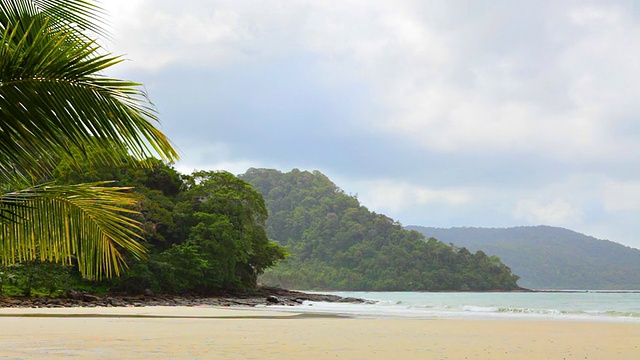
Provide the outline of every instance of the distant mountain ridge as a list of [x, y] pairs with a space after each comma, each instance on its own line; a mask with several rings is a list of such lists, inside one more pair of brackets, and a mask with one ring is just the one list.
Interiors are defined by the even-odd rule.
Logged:
[[605, 290], [640, 289], [640, 250], [629, 247], [607, 240], [601, 240], [563, 228], [547, 226], [535, 226], [507, 228], [487, 228], [459, 227], [450, 229], [406, 225], [406, 229], [418, 231], [428, 238], [433, 237], [445, 243], [453, 243], [458, 246], [465, 247], [471, 251], [481, 250], [490, 255], [496, 255], [520, 277], [519, 285], [526, 288], [537, 289], [566, 289]]

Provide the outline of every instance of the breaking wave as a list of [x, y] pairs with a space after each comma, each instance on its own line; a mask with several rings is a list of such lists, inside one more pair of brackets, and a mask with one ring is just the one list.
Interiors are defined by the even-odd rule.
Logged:
[[291, 307], [283, 306], [269, 306], [269, 309], [304, 313], [334, 315], [369, 318], [414, 318], [487, 319], [533, 319], [589, 321], [640, 322], [640, 293], [422, 293], [400, 292], [338, 292], [333, 294], [348, 297], [364, 298], [373, 301], [368, 304], [309, 302], [305, 302], [300, 306]]

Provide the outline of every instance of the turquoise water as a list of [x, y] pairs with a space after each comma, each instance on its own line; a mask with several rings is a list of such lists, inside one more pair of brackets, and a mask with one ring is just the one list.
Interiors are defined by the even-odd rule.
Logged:
[[291, 307], [269, 307], [281, 310], [325, 314], [335, 314], [360, 317], [450, 318], [507, 319], [576, 320], [627, 322], [640, 322], [640, 292], [595, 292], [549, 292], [527, 293], [435, 293], [413, 292], [330, 292], [333, 294], [345, 297], [356, 297], [371, 300], [371, 304], [305, 302], [302, 306]]

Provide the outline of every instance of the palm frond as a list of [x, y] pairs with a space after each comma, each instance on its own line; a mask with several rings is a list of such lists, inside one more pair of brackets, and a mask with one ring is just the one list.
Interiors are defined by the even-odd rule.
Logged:
[[83, 275], [90, 278], [117, 275], [126, 265], [119, 251], [127, 251], [135, 257], [144, 257], [145, 250], [138, 242], [139, 224], [128, 216], [138, 212], [126, 208], [134, 199], [121, 188], [106, 187], [101, 184], [87, 184], [72, 186], [41, 186], [13, 192], [49, 169], [53, 160], [79, 153], [86, 155], [89, 148], [113, 149], [117, 151], [102, 151], [99, 161], [121, 165], [122, 153], [129, 153], [140, 160], [157, 155], [165, 161], [175, 161], [179, 157], [170, 142], [155, 125], [159, 123], [155, 109], [138, 83], [102, 76], [103, 72], [123, 60], [119, 57], [103, 54], [89, 34], [104, 34], [101, 8], [87, 0], [0, 0], [0, 195], [0, 227], [0, 259], [7, 264], [35, 259], [64, 262], [76, 262]]
[[48, 22], [48, 30], [55, 32], [63, 28], [69, 28], [74, 29], [74, 37], [88, 40], [91, 33], [106, 37], [108, 37], [108, 33], [104, 28], [104, 10], [95, 2], [83, 0], [14, 0], [8, 1], [4, 0], [0, 2], [0, 27], [5, 28], [15, 22], [16, 19], [28, 17], [41, 23]]
[[128, 188], [106, 187], [104, 182], [78, 185], [62, 186], [44, 185], [6, 194], [0, 196], [0, 211], [6, 218], [0, 222], [0, 257], [5, 265], [31, 260], [51, 261], [69, 264], [75, 261], [84, 277], [95, 279], [117, 276], [126, 265], [121, 254], [123, 249], [137, 258], [144, 258], [147, 250], [135, 240], [140, 238], [140, 224], [129, 216], [138, 212], [126, 208], [136, 202], [135, 198], [127, 192]]
[[[101, 75], [102, 71], [122, 61], [120, 57], [97, 54], [99, 48], [93, 43], [72, 38], [73, 30], [63, 29], [54, 33], [47, 31], [48, 23], [32, 22], [21, 32], [16, 25], [7, 26], [2, 34], [2, 42], [5, 46], [0, 47], [0, 140], [0, 181], [15, 177], [17, 173], [24, 176], [25, 169], [38, 169], [47, 162], [42, 158], [49, 155], [70, 154], [72, 148], [83, 151], [86, 146], [116, 147], [129, 152], [139, 160], [158, 155], [165, 161], [175, 161], [178, 156], [171, 143], [155, 125], [159, 122], [154, 108], [138, 84], [130, 81], [109, 78]], [[114, 158], [105, 160], [118, 161]]]

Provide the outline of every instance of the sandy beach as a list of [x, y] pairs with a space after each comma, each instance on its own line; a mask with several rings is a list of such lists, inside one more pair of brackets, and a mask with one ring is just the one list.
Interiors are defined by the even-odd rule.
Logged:
[[0, 358], [15, 359], [68, 358], [99, 359], [371, 359], [640, 359], [640, 323], [633, 323], [501, 320], [366, 319], [311, 316], [271, 311], [196, 307], [143, 307], [133, 308], [0, 309]]

